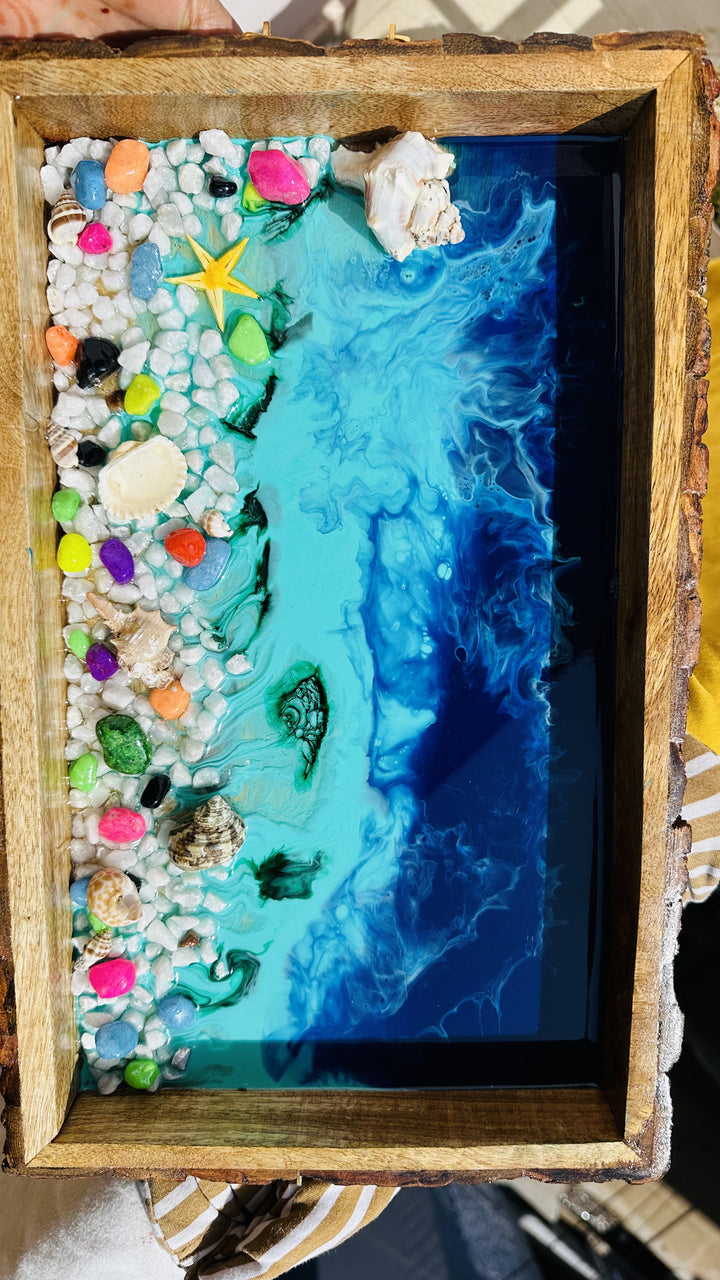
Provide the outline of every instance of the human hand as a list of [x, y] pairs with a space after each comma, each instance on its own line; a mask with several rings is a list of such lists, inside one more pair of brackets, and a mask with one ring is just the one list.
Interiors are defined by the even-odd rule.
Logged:
[[33, 38], [40, 35], [60, 35], [90, 38], [112, 33], [157, 30], [234, 32], [238, 30], [219, 0], [4, 0], [0, 7], [0, 37]]

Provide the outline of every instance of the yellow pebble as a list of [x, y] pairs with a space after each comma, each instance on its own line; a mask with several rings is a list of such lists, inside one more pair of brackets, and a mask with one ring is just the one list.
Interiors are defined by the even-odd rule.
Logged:
[[83, 573], [91, 566], [92, 552], [90, 545], [82, 535], [75, 533], [68, 533], [61, 538], [57, 551], [57, 562], [61, 570], [65, 573]]
[[138, 374], [132, 380], [125, 392], [124, 401], [124, 411], [129, 414], [142, 416], [146, 414], [160, 395], [160, 389], [157, 383], [148, 375]]

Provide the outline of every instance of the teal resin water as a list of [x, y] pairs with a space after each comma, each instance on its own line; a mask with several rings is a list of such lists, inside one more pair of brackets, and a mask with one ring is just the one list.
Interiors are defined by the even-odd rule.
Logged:
[[[272, 362], [237, 373], [239, 401], [224, 417], [221, 437], [233, 444], [239, 493], [230, 564], [218, 585], [189, 605], [223, 657], [244, 652], [251, 667], [220, 688], [229, 706], [201, 764], [219, 769], [222, 793], [247, 821], [247, 841], [224, 882], [201, 874], [219, 923], [221, 961], [180, 969], [176, 985], [199, 1005], [197, 1023], [172, 1041], [192, 1048], [182, 1087], [456, 1083], [591, 1077], [587, 1047], [595, 1040], [611, 688], [619, 395], [617, 289], [621, 156], [617, 141], [456, 139], [452, 188], [467, 236], [461, 245], [414, 253], [401, 265], [384, 254], [366, 227], [361, 197], [326, 183], [297, 218], [272, 207], [243, 219], [248, 244], [234, 273], [262, 296], [256, 302], [226, 294], [226, 337], [240, 312], [251, 312], [271, 336]], [[225, 248], [215, 216], [199, 209], [205, 246], [217, 255]], [[167, 277], [197, 269], [189, 249], [174, 239]], [[193, 320], [214, 327], [204, 298]], [[178, 801], [197, 802], [191, 788]]]

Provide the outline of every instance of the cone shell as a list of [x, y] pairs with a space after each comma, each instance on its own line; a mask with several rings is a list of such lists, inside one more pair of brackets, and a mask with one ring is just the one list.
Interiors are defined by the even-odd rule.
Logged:
[[203, 529], [210, 537], [221, 538], [227, 538], [231, 536], [232, 532], [231, 528], [220, 511], [213, 509], [204, 513], [200, 518], [200, 524]]
[[134, 882], [120, 870], [115, 868], [105, 868], [93, 875], [88, 886], [87, 900], [88, 910], [109, 926], [122, 927], [136, 923], [142, 916], [142, 903]]
[[228, 864], [243, 845], [245, 839], [246, 827], [243, 818], [232, 809], [222, 797], [215, 795], [187, 815], [184, 820], [171, 834], [168, 845], [169, 851], [174, 862], [183, 869], [194, 870]]
[[66, 469], [78, 466], [77, 439], [68, 429], [55, 423], [51, 422], [45, 432], [45, 437], [48, 443], [52, 457], [58, 468]]
[[66, 190], [60, 196], [54, 206], [47, 228], [49, 237], [52, 242], [58, 244], [75, 243], [79, 235], [85, 226], [87, 220], [85, 212], [70, 190]]
[[149, 518], [165, 510], [177, 499], [185, 484], [187, 476], [187, 465], [181, 450], [165, 436], [157, 435], [143, 442], [128, 441], [115, 450], [99, 473], [98, 482], [99, 497], [110, 519], [120, 522]]
[[87, 600], [107, 622], [114, 637], [114, 646], [119, 662], [135, 678], [142, 681], [150, 688], [166, 685], [172, 680], [171, 666], [173, 655], [167, 647], [167, 641], [175, 628], [174, 624], [167, 624], [159, 611], [147, 611], [136, 605], [130, 612], [124, 612], [103, 597], [88, 592]]
[[86, 944], [83, 950], [82, 955], [76, 962], [74, 968], [80, 970], [87, 970], [94, 964], [106, 958], [112, 948], [113, 938], [109, 929], [93, 935]]

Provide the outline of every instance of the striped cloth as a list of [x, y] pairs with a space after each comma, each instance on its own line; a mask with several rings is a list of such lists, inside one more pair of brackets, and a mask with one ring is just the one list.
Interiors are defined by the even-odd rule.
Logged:
[[156, 1236], [188, 1274], [188, 1280], [223, 1277], [227, 1280], [273, 1280], [306, 1260], [334, 1248], [379, 1215], [396, 1193], [396, 1189], [372, 1186], [345, 1187], [316, 1180], [301, 1182], [278, 1181], [258, 1187], [188, 1177], [181, 1183], [157, 1177], [141, 1185]]
[[704, 901], [720, 882], [720, 756], [711, 751], [696, 739], [689, 735], [685, 739], [683, 752], [686, 766], [687, 782], [682, 817], [692, 825], [692, 846], [688, 861], [688, 885], [684, 897], [684, 904]]

